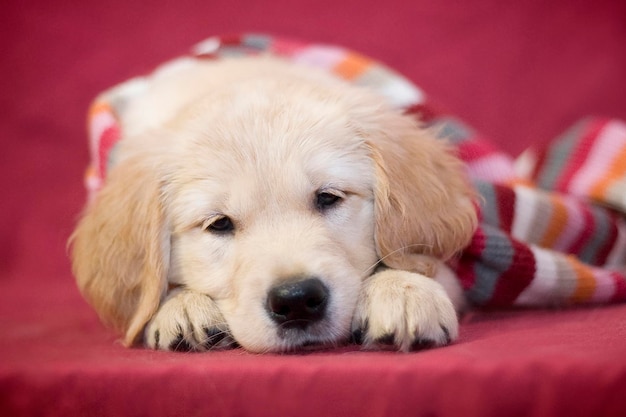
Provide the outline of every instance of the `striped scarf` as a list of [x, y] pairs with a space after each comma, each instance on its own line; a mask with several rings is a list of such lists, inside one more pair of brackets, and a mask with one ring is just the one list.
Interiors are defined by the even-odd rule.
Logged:
[[622, 121], [593, 118], [580, 121], [560, 137], [541, 149], [530, 150], [523, 154], [526, 174], [516, 174], [514, 161], [458, 121], [443, 116], [433, 118], [429, 121], [443, 126], [442, 133], [456, 144], [473, 182], [482, 197], [480, 225], [471, 242], [454, 265], [469, 298], [474, 304], [488, 306], [544, 306], [626, 301], [626, 224], [623, 214], [626, 210], [626, 126]]
[[[281, 56], [299, 64], [321, 68], [352, 83], [369, 87], [383, 95], [397, 108], [416, 115], [430, 125], [436, 126], [440, 136], [456, 145], [459, 155], [466, 163], [468, 175], [481, 195], [480, 224], [469, 246], [451, 263], [472, 303], [482, 306], [543, 306], [626, 301], [626, 224], [623, 215], [626, 211], [626, 124], [618, 120], [590, 119], [581, 121], [547, 147], [527, 151], [522, 156], [524, 170], [516, 169], [515, 161], [458, 119], [435, 111], [421, 89], [399, 74], [370, 58], [337, 46], [313, 44], [262, 35], [244, 35], [210, 38], [196, 45], [192, 50], [191, 59], [218, 59], [222, 57], [258, 54], [271, 54]], [[120, 114], [128, 101], [141, 94], [151, 82], [150, 76], [132, 79], [100, 94], [89, 112], [91, 164], [86, 177], [86, 185], [91, 197], [101, 188], [109, 166], [114, 163], [115, 147], [121, 136]], [[183, 60], [188, 62], [190, 57], [182, 57], [164, 64], [157, 71], [175, 71]]]

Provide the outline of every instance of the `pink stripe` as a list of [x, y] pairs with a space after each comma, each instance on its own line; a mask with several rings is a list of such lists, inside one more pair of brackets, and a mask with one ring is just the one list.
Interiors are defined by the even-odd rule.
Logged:
[[612, 165], [614, 159], [626, 145], [626, 138], [618, 123], [609, 123], [600, 132], [583, 166], [579, 169], [570, 182], [570, 191], [576, 195], [589, 195], [592, 187], [597, 181], [606, 175], [606, 169]]
[[290, 57], [307, 48], [309, 44], [295, 40], [283, 38], [274, 38], [271, 44], [270, 48], [272, 52], [278, 55], [286, 56]]
[[471, 178], [495, 182], [503, 182], [511, 180], [515, 178], [515, 174], [513, 169], [513, 165], [511, 159], [500, 153], [496, 153], [477, 159], [473, 160], [467, 164], [467, 171]]
[[95, 167], [99, 165], [100, 142], [105, 131], [117, 125], [115, 117], [110, 111], [100, 111], [94, 114], [93, 114], [89, 121], [89, 144], [91, 160]]
[[616, 222], [617, 230], [617, 237], [612, 248], [609, 254], [606, 259], [605, 266], [610, 267], [617, 267], [621, 266], [625, 263], [626, 257], [626, 223], [619, 217]]
[[585, 226], [585, 218], [579, 203], [575, 199], [565, 197], [561, 199], [567, 211], [566, 225], [561, 234], [554, 242], [554, 249], [563, 252], [568, 250], [578, 239]]
[[318, 45], [301, 49], [293, 54], [292, 59], [296, 63], [323, 69], [330, 71], [333, 68], [346, 57], [347, 53], [344, 49], [336, 47], [331, 47], [317, 46]]
[[614, 296], [616, 291], [615, 286], [615, 282], [611, 272], [601, 269], [594, 268], [593, 273], [596, 283], [595, 291], [590, 301], [598, 303], [603, 302], [607, 302], [611, 300]]

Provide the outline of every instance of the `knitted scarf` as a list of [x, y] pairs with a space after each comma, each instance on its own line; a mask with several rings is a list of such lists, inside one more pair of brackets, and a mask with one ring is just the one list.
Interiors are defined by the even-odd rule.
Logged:
[[[262, 35], [247, 34], [227, 37], [212, 37], [196, 45], [189, 56], [176, 59], [159, 67], [155, 72], [176, 71], [181, 61], [261, 54], [274, 54], [300, 64], [321, 68], [352, 83], [372, 88], [387, 98], [395, 107], [422, 119], [426, 124], [437, 126], [438, 134], [455, 145], [466, 164], [467, 174], [481, 195], [480, 224], [467, 248], [450, 263], [457, 274], [471, 303], [481, 306], [543, 306], [618, 302], [626, 299], [626, 124], [618, 120], [591, 118], [581, 121], [547, 146], [527, 151], [516, 161], [457, 118], [434, 110], [423, 91], [405, 78], [379, 62], [341, 47], [307, 43]], [[86, 177], [86, 186], [92, 198], [105, 181], [107, 168], [114, 163], [115, 149], [123, 128], [120, 117], [128, 101], [142, 94], [152, 81], [151, 75], [130, 80], [102, 93], [93, 104], [88, 119], [91, 161]]]

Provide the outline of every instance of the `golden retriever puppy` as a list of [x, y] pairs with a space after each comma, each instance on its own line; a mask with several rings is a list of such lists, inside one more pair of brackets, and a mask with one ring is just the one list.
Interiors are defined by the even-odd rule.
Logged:
[[253, 57], [207, 61], [170, 74], [164, 74], [143, 97], [130, 103], [123, 116], [126, 128], [105, 185], [87, 208], [72, 237], [73, 268], [80, 288], [104, 321], [122, 333], [127, 346], [142, 340], [149, 348], [206, 350], [238, 344], [252, 352], [276, 352], [343, 343], [354, 333], [367, 349], [390, 347], [403, 351], [447, 344], [458, 336], [457, 312], [445, 290], [433, 277], [447, 272], [443, 263], [468, 243], [477, 223], [473, 195], [464, 178], [461, 165], [444, 141], [435, 138], [411, 117], [391, 109], [384, 98], [364, 88], [354, 86], [325, 73], [274, 58]]

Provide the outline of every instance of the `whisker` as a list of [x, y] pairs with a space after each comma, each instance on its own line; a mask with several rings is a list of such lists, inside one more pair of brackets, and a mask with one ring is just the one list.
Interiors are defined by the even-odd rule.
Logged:
[[[211, 334], [202, 346], [208, 351], [224, 350], [236, 348], [238, 345], [232, 336], [229, 330], [220, 330]], [[213, 339], [217, 339], [216, 343], [211, 343]]]
[[405, 246], [404, 246], [393, 251], [389, 253], [380, 259], [378, 260], [372, 265], [364, 270], [364, 273], [369, 275], [370, 274], [388, 257], [397, 253], [401, 251], [403, 251], [409, 248], [418, 247], [432, 248], [432, 245], [420, 244], [413, 244]]

